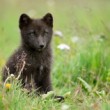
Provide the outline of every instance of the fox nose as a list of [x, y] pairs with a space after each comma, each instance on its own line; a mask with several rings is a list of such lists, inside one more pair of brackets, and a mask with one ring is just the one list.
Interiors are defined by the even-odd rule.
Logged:
[[40, 46], [41, 49], [45, 47], [44, 46], [42, 43]]

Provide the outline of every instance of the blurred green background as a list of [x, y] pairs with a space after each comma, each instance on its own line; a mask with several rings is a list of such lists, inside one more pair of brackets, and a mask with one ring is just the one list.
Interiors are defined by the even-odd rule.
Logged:
[[67, 42], [74, 36], [79, 36], [84, 38], [87, 39], [93, 34], [94, 35], [103, 34], [109, 37], [110, 23], [110, 1], [108, 0], [82, 0], [84, 1], [78, 0], [22, 0], [1, 0], [0, 3], [0, 56], [6, 59], [10, 54], [16, 47], [19, 43], [20, 37], [18, 25], [19, 16], [23, 13], [26, 13], [35, 18], [40, 17], [41, 17], [48, 12], [50, 12], [53, 14], [54, 18], [54, 30], [58, 30], [62, 31], [64, 35], [64, 39], [68, 40]]
[[[48, 12], [52, 13], [54, 18], [54, 32], [59, 31], [63, 33], [63, 37], [61, 38], [57, 36], [53, 35], [53, 43], [52, 41], [54, 60], [52, 72], [52, 79], [54, 87], [57, 92], [62, 94], [66, 92], [71, 91], [72, 92], [71, 96], [71, 100], [68, 99], [68, 103], [71, 109], [73, 110], [72, 105], [73, 101], [76, 105], [80, 103], [80, 101], [83, 101], [83, 104], [81, 103], [81, 108], [85, 110], [85, 107], [90, 107], [89, 109], [99, 110], [102, 103], [100, 101], [97, 109], [91, 108], [90, 104], [96, 104], [100, 100], [100, 96], [103, 100], [104, 99], [103, 103], [107, 102], [108, 105], [103, 104], [105, 108], [103, 110], [109, 110], [108, 106], [110, 102], [110, 92], [109, 94], [110, 88], [110, 0], [1, 0], [0, 3], [0, 69], [4, 65], [6, 61], [13, 52], [20, 44], [20, 34], [18, 25], [19, 17], [22, 13], [26, 13], [34, 18], [40, 18]], [[57, 48], [58, 45], [63, 43], [66, 44], [70, 47], [70, 50], [61, 50]], [[78, 97], [74, 95], [78, 88], [76, 87], [81, 87], [83, 93], [79, 93]], [[98, 94], [98, 98], [94, 94], [88, 96], [89, 92]], [[51, 109], [54, 110], [56, 109]]]

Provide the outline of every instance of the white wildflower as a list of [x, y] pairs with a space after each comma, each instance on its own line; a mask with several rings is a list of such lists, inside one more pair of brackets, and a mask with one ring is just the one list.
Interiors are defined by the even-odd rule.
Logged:
[[68, 45], [64, 44], [61, 44], [57, 46], [58, 49], [63, 50], [70, 50], [70, 47]]
[[54, 36], [61, 37], [62, 38], [63, 37], [63, 33], [60, 31], [55, 31], [54, 34]]
[[63, 104], [61, 108], [61, 110], [69, 110], [69, 105]]
[[12, 77], [15, 77], [14, 74], [9, 75]]
[[79, 41], [79, 37], [78, 36], [74, 36], [73, 38], [72, 36], [72, 42], [77, 43]]

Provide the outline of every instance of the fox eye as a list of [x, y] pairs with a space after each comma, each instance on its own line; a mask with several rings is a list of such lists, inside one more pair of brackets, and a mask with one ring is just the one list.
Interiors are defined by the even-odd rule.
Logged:
[[32, 30], [28, 32], [28, 35], [33, 36], [35, 35], [35, 31], [33, 30]]

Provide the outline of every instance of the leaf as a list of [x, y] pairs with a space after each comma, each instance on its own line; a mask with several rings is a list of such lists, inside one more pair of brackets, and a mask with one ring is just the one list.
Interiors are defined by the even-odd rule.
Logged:
[[64, 98], [66, 98], [70, 97], [71, 93], [70, 90], [68, 93], [67, 91], [64, 95]]
[[54, 91], [51, 91], [46, 94], [43, 94], [42, 97], [42, 99], [46, 99], [52, 97], [54, 95]]
[[78, 78], [82, 84], [88, 92], [91, 92], [92, 88], [87, 82], [80, 77], [78, 77]]

